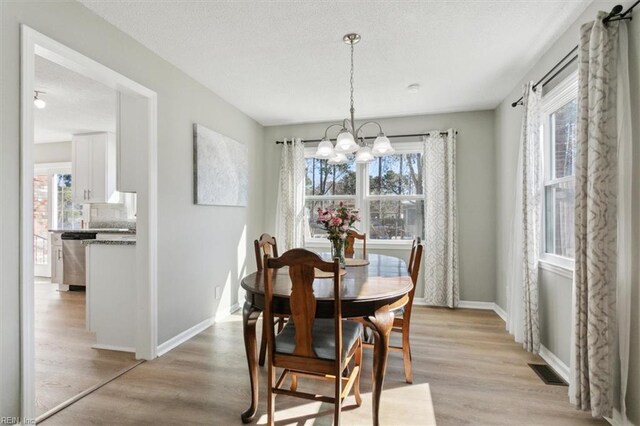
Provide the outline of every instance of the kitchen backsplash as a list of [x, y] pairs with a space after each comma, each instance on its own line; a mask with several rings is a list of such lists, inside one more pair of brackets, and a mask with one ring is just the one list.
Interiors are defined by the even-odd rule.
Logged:
[[120, 193], [122, 203], [105, 203], [83, 204], [83, 215], [85, 222], [89, 224], [89, 228], [128, 228], [135, 229], [136, 225], [136, 200], [134, 194], [128, 194]]

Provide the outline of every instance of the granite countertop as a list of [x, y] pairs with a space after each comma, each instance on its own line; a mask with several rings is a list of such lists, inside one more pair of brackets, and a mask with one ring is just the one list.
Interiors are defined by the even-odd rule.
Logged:
[[102, 233], [125, 234], [136, 234], [136, 229], [120, 228], [89, 228], [87, 229], [49, 229], [49, 232], [58, 233], [72, 232], [77, 233]]
[[110, 245], [136, 245], [136, 239], [92, 239], [90, 240], [80, 240], [84, 246], [95, 244]]

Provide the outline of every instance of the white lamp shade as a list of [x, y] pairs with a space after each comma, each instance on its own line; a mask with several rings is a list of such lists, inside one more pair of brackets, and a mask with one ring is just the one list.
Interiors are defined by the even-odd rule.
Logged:
[[333, 146], [331, 142], [327, 139], [323, 139], [319, 144], [315, 153], [314, 157], [320, 159], [329, 159], [335, 155]]
[[333, 157], [328, 160], [328, 164], [334, 165], [337, 164], [344, 164], [348, 162], [348, 159], [346, 155], [342, 153], [336, 153], [334, 157]]
[[46, 107], [46, 103], [44, 100], [37, 98], [35, 99], [34, 100], [34, 104], [38, 109], [42, 109]]
[[355, 162], [358, 163], [368, 163], [374, 160], [375, 158], [372, 153], [370, 147], [366, 146], [364, 146], [359, 149], [356, 154], [355, 158]]
[[344, 129], [338, 134], [336, 141], [335, 152], [338, 153], [351, 153], [356, 151], [359, 147], [355, 141], [352, 134]]
[[394, 152], [394, 150], [391, 144], [389, 139], [381, 132], [375, 140], [373, 145], [372, 152], [374, 155], [379, 156], [388, 155]]

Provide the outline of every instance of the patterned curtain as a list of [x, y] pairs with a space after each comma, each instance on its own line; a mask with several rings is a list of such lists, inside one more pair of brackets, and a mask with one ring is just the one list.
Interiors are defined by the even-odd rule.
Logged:
[[575, 182], [575, 251], [574, 338], [573, 377], [570, 395], [573, 403], [581, 410], [591, 410], [593, 417], [612, 416], [614, 405], [614, 389], [619, 381], [617, 374], [616, 302], [617, 187], [618, 175], [616, 118], [619, 33], [619, 22], [611, 22], [606, 25], [601, 21], [608, 14], [600, 11], [596, 20], [581, 26], [579, 58], [578, 129]]
[[540, 237], [540, 202], [541, 180], [541, 147], [539, 130], [540, 126], [540, 94], [535, 91], [533, 82], [529, 82], [524, 86], [523, 101], [524, 111], [521, 135], [521, 146], [522, 154], [520, 167], [522, 174], [519, 182], [522, 188], [520, 209], [522, 214], [522, 247], [522, 315], [524, 328], [523, 333], [523, 348], [529, 352], [538, 353], [540, 345], [539, 330], [538, 287], [538, 264]]
[[450, 128], [443, 136], [440, 131], [429, 132], [424, 145], [423, 163], [424, 191], [426, 197], [425, 210], [425, 250], [424, 254], [425, 262], [425, 302], [430, 305], [456, 307], [459, 300], [458, 241], [458, 231], [456, 197], [456, 132]]
[[276, 235], [281, 253], [292, 248], [299, 248], [304, 246], [304, 233], [305, 227], [304, 206], [305, 184], [305, 171], [304, 148], [302, 141], [298, 137], [289, 141], [285, 139], [282, 150], [277, 201], [276, 222]]

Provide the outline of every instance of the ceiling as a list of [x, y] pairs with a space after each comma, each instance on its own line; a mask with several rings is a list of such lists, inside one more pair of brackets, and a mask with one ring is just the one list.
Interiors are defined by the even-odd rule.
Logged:
[[70, 141], [73, 134], [101, 131], [116, 132], [116, 95], [114, 90], [41, 57], [36, 56], [35, 67], [35, 90], [47, 92], [39, 96], [48, 103], [44, 109], [33, 108], [35, 112], [34, 123], [35, 130], [34, 139], [35, 143]]
[[[362, 41], [355, 47], [355, 105], [357, 118], [393, 116], [496, 108], [552, 42], [577, 18], [592, 0], [545, 0], [335, 1], [231, 1], [175, 0], [159, 2], [122, 0], [111, 1], [79, 0], [86, 6], [262, 124], [271, 125], [343, 119], [349, 111], [349, 48], [342, 41], [342, 35], [351, 32], [361, 33]], [[416, 83], [422, 86], [417, 93], [409, 93], [407, 86]]]

